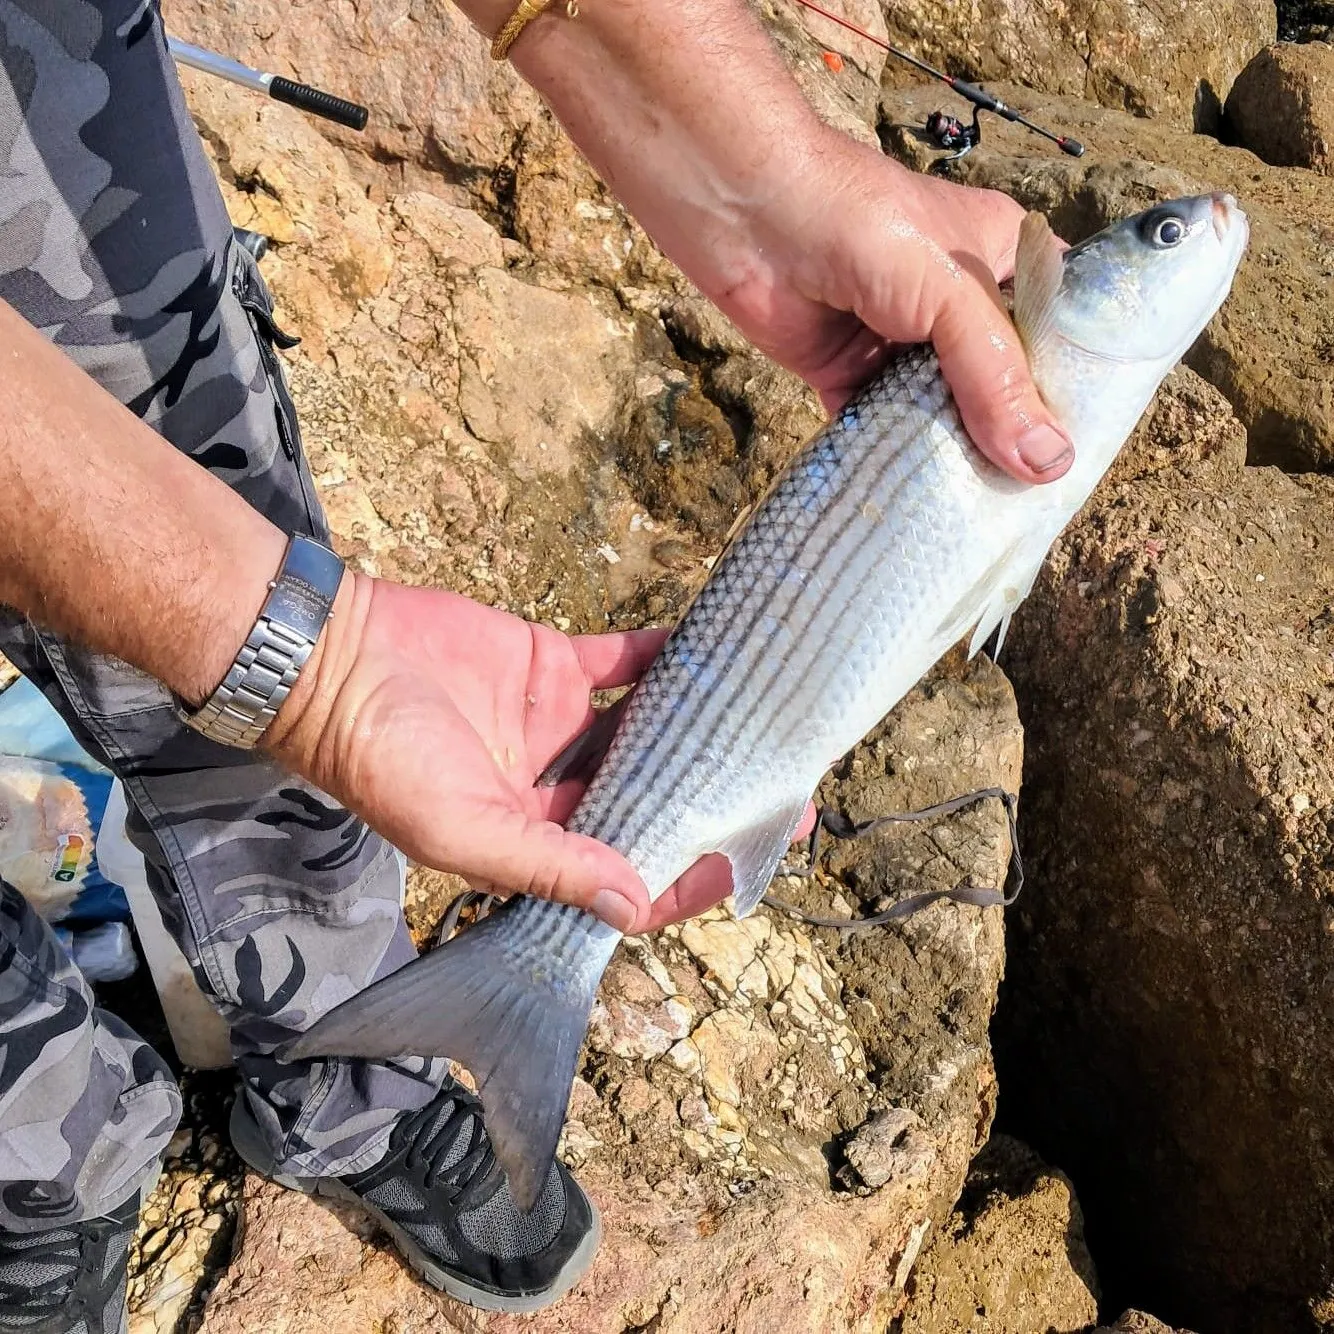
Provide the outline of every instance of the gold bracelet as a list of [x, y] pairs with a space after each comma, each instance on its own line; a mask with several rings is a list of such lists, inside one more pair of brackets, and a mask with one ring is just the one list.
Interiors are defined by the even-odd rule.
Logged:
[[[518, 6], [494, 38], [491, 47], [492, 60], [500, 61], [506, 59], [508, 52], [529, 23], [548, 9], [556, 0], [519, 0]], [[571, 18], [578, 18], [579, 10], [578, 0], [565, 0], [566, 13]]]

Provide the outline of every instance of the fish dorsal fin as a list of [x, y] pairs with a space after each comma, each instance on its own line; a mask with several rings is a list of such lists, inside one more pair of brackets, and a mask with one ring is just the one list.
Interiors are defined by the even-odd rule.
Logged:
[[778, 810], [730, 836], [715, 849], [728, 858], [732, 868], [734, 911], [739, 918], [749, 915], [763, 897], [792, 839], [805, 811], [808, 797], [803, 795], [793, 799]]
[[1043, 214], [1030, 211], [1022, 221], [1016, 253], [1014, 283], [1013, 320], [1031, 360], [1036, 360], [1040, 350], [1052, 334], [1056, 300], [1061, 284], [1064, 266], [1062, 249]]

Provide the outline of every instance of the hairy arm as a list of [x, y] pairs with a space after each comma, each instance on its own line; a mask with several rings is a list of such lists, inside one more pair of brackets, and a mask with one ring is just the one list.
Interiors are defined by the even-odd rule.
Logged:
[[[744, 0], [585, 0], [578, 18], [570, 21], [559, 1], [524, 30], [509, 54], [517, 70], [541, 93], [581, 150], [657, 243], [757, 346], [806, 379], [833, 410], [876, 370], [894, 344], [933, 341], [973, 439], [996, 463], [1024, 481], [1046, 481], [1064, 472], [1072, 458], [1069, 441], [1034, 387], [1022, 347], [999, 302], [995, 280], [1009, 276], [1023, 210], [1007, 197], [913, 174], [818, 120]], [[488, 37], [501, 27], [517, 0], [457, 0]]]
[[0, 358], [6, 405], [0, 416], [0, 601], [80, 644], [116, 656], [146, 671], [190, 702], [202, 702], [221, 680], [252, 626], [285, 549], [286, 537], [218, 479], [177, 451], [110, 396], [10, 308], [0, 301]]

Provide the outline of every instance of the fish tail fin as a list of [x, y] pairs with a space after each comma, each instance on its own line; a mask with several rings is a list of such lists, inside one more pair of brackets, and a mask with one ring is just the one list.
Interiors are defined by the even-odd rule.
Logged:
[[621, 934], [580, 909], [523, 898], [509, 904], [441, 946], [341, 1004], [285, 1049], [285, 1058], [307, 1058], [326, 1055], [382, 1059], [412, 1055], [449, 1056], [469, 1069], [477, 1083], [489, 1138], [520, 1209], [531, 1209], [542, 1191], [562, 1129], [579, 1054], [600, 979]]

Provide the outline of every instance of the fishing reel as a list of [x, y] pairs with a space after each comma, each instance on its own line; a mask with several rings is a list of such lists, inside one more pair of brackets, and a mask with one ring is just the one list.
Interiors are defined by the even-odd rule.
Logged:
[[981, 142], [980, 109], [975, 108], [971, 125], [967, 125], [958, 118], [940, 110], [930, 113], [925, 123], [925, 133], [937, 147], [949, 151], [950, 155], [939, 161], [948, 162], [957, 160], [967, 155]]

